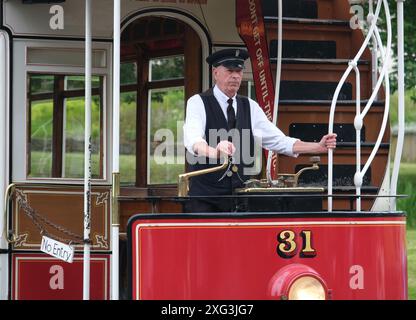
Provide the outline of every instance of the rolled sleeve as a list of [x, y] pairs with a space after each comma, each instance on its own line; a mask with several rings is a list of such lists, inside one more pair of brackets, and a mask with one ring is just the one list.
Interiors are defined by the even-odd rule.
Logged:
[[285, 141], [286, 146], [286, 150], [285, 150], [284, 154], [293, 157], [298, 157], [299, 155], [298, 153], [294, 153], [293, 151], [293, 147], [296, 142], [300, 140], [299, 139], [286, 136], [285, 135], [286, 143]]
[[299, 155], [293, 152], [293, 146], [299, 139], [294, 138], [287, 136], [269, 120], [263, 111], [257, 103], [250, 99], [251, 110], [252, 114], [252, 122], [253, 134], [258, 142], [262, 145], [263, 148], [273, 151], [277, 153], [282, 154], [293, 157], [297, 157]]

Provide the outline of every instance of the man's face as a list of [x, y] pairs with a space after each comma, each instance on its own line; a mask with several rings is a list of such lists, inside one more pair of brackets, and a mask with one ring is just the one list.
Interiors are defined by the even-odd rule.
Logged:
[[217, 85], [221, 91], [225, 93], [230, 98], [234, 96], [238, 91], [240, 87], [242, 79], [243, 74], [243, 70], [238, 70], [229, 69], [221, 65], [213, 69], [213, 75]]

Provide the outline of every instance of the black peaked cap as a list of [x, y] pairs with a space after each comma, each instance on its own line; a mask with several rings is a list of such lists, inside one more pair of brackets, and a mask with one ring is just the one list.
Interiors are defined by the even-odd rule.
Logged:
[[221, 65], [227, 68], [234, 69], [244, 69], [244, 62], [249, 56], [247, 50], [241, 49], [223, 49], [212, 54], [208, 56], [206, 60], [208, 64], [212, 65], [213, 67], [217, 67]]

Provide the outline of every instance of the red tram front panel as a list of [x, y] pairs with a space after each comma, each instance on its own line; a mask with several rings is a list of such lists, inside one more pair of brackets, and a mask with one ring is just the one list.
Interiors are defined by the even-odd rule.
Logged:
[[[45, 254], [31, 253], [13, 253], [12, 274], [12, 289], [13, 299], [18, 300], [82, 300], [83, 296], [83, 254], [75, 254], [73, 263], [69, 263], [56, 259]], [[91, 254], [91, 269], [90, 296], [92, 300], [105, 300], [109, 299], [110, 261], [110, 255], [98, 254]]]
[[270, 290], [271, 283], [281, 268], [290, 265], [305, 265], [315, 270], [325, 282], [329, 290], [329, 299], [407, 299], [407, 275], [405, 237], [406, 233], [406, 218], [401, 215], [383, 215], [370, 213], [338, 216], [324, 214], [294, 218], [280, 215], [269, 215], [264, 218], [259, 215], [226, 216], [222, 218], [211, 216], [147, 216], [139, 215], [132, 218], [129, 223], [129, 246], [131, 290], [133, 299], [275, 299]]

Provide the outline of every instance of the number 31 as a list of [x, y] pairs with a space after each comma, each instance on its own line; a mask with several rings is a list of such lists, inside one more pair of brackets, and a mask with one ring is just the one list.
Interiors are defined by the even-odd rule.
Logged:
[[[276, 248], [276, 251], [279, 256], [283, 258], [291, 258], [295, 256], [297, 252], [298, 245], [296, 241], [296, 233], [291, 230], [284, 230], [278, 234], [277, 238], [278, 244]], [[299, 233], [302, 239], [302, 249], [299, 255], [301, 258], [312, 257], [316, 257], [316, 250], [312, 248], [312, 231], [304, 230]]]

